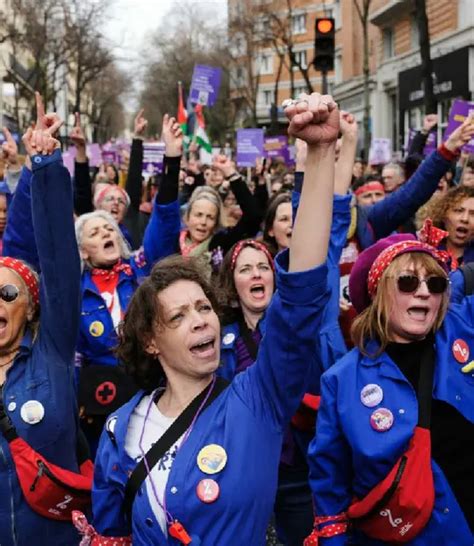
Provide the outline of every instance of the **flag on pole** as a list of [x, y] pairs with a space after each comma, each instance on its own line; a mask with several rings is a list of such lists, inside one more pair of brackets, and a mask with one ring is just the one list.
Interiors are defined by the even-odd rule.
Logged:
[[186, 110], [184, 106], [183, 94], [182, 85], [180, 81], [178, 83], [178, 107], [177, 120], [181, 127], [184, 136], [187, 134], [187, 121], [188, 115]]
[[212, 146], [205, 130], [205, 122], [203, 112], [203, 108], [201, 104], [197, 104], [195, 107], [196, 121], [195, 127], [194, 136], [193, 140], [203, 149], [210, 153], [212, 152]]

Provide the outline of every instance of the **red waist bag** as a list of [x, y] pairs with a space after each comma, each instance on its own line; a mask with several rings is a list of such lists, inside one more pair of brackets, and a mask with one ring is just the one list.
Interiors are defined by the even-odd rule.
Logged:
[[416, 427], [407, 451], [401, 456], [388, 475], [362, 499], [354, 502], [349, 508], [347, 514], [354, 525], [369, 537], [385, 541], [389, 543], [403, 543], [411, 541], [419, 534], [429, 521], [433, 509], [435, 496], [433, 476], [431, 466], [431, 453], [430, 430]]
[[361, 500], [356, 500], [349, 508], [347, 514], [353, 521], [354, 525], [370, 537], [390, 543], [404, 543], [413, 540], [423, 529], [429, 521], [434, 505], [435, 493], [431, 462], [431, 442], [430, 433], [432, 393], [435, 357], [433, 344], [429, 344], [421, 357], [418, 388], [418, 425], [415, 429], [407, 450], [399, 459], [388, 475]]
[[50, 519], [66, 521], [71, 521], [73, 510], [87, 511], [91, 503], [91, 493], [94, 467], [88, 455], [88, 448], [85, 438], [79, 434], [77, 448], [77, 454], [80, 467], [80, 473], [69, 471], [49, 462], [18, 435], [14, 426], [9, 417], [5, 413], [2, 400], [0, 395], [0, 430], [8, 442], [18, 478], [24, 497], [31, 508], [40, 515]]
[[47, 518], [56, 520], [71, 521], [71, 515], [73, 510], [87, 511], [91, 503], [91, 492], [94, 468], [91, 461], [87, 460], [80, 465], [80, 473], [69, 471], [49, 462], [22, 439], [18, 437], [10, 442], [10, 448], [23, 494], [30, 507], [39, 514]]

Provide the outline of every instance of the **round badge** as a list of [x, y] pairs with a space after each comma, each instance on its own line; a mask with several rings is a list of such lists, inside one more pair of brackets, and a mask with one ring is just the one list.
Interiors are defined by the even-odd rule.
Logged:
[[370, 418], [370, 423], [373, 429], [379, 432], [384, 432], [390, 429], [393, 425], [394, 419], [392, 412], [388, 409], [384, 408], [379, 408], [373, 412]]
[[11, 412], [15, 410], [17, 406], [16, 402], [13, 401], [9, 403], [7, 407], [8, 411], [12, 411]]
[[228, 333], [224, 336], [223, 340], [223, 344], [225, 345], [229, 345], [234, 342], [235, 338], [235, 335], [232, 333]]
[[227, 454], [224, 448], [216, 444], [211, 444], [202, 448], [198, 454], [197, 461], [198, 466], [201, 471], [207, 474], [215, 474], [223, 470], [227, 461]]
[[218, 484], [215, 480], [211, 479], [202, 479], [198, 484], [196, 490], [197, 495], [199, 499], [203, 502], [208, 504], [214, 502], [218, 498], [220, 493], [220, 489]]
[[45, 412], [44, 407], [39, 401], [33, 400], [29, 400], [22, 405], [20, 412], [21, 417], [23, 420], [25, 422], [32, 425], [39, 423], [43, 419]]
[[98, 403], [102, 405], [107, 405], [111, 403], [115, 399], [117, 391], [116, 385], [110, 381], [105, 381], [98, 386], [95, 391], [95, 398]]
[[90, 334], [94, 337], [100, 337], [104, 332], [104, 326], [102, 322], [100, 321], [93, 321], [90, 325], [89, 330]]
[[467, 362], [469, 358], [469, 347], [463, 339], [459, 338], [454, 341], [452, 346], [452, 350], [454, 358], [460, 363], [463, 364]]
[[370, 408], [376, 406], [382, 402], [383, 398], [383, 390], [379, 385], [375, 384], [368, 384], [361, 389], [360, 398], [363, 405]]

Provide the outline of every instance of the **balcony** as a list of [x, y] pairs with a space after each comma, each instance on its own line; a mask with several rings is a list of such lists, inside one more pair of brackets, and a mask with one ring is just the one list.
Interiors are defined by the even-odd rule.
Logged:
[[397, 19], [402, 15], [408, 12], [409, 14], [412, 10], [413, 6], [412, 0], [390, 0], [387, 4], [373, 13], [369, 18], [370, 22], [375, 25], [381, 27], [385, 26]]

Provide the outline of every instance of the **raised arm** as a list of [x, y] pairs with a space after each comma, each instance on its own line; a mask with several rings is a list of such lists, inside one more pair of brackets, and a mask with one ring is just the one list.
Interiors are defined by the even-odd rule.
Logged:
[[238, 222], [234, 227], [223, 230], [214, 235], [209, 246], [210, 249], [220, 247], [224, 254], [237, 242], [242, 239], [255, 236], [259, 229], [261, 220], [262, 220], [257, 201], [250, 191], [244, 178], [236, 171], [234, 162], [225, 156], [220, 154], [213, 162], [213, 166], [221, 170], [222, 173], [229, 182], [230, 187], [242, 211], [242, 215]]
[[474, 117], [468, 117], [449, 137], [445, 142], [424, 161], [409, 180], [389, 196], [370, 207], [368, 214], [368, 219], [373, 229], [377, 239], [387, 236], [410, 218], [432, 195], [436, 191], [440, 179], [446, 172], [464, 144], [468, 143], [474, 134]]
[[295, 411], [307, 387], [310, 373], [314, 369], [318, 343], [318, 335], [324, 308], [328, 300], [326, 260], [331, 222], [334, 179], [335, 144], [339, 129], [339, 112], [331, 97], [314, 93], [295, 105], [287, 108], [287, 115], [290, 120], [289, 133], [307, 141], [308, 149], [305, 177], [299, 209], [295, 222], [289, 251], [282, 252], [277, 258], [277, 290], [266, 313], [266, 333], [260, 345], [256, 364], [234, 379], [235, 388], [242, 388], [242, 393], [254, 414], [267, 420], [281, 429]]
[[67, 169], [63, 166], [58, 142], [53, 136], [62, 123], [57, 117], [51, 125], [47, 124], [40, 95], [37, 93], [38, 120], [35, 131], [28, 129], [23, 139], [28, 154], [32, 159], [33, 176], [31, 189], [34, 232], [41, 270], [40, 297], [41, 314], [40, 318], [39, 343], [46, 343], [60, 355], [65, 365], [73, 364], [74, 351], [77, 340], [80, 309], [80, 263], [73, 223], [73, 201], [71, 180]]
[[80, 115], [77, 111], [75, 114], [75, 124], [70, 134], [70, 138], [76, 149], [76, 155], [74, 163], [74, 211], [79, 215], [93, 211], [93, 205], [92, 186], [89, 168], [89, 164], [86, 152], [86, 141], [84, 133], [81, 126]]
[[2, 145], [1, 150], [3, 159], [6, 167], [4, 172], [5, 180], [9, 189], [12, 194], [15, 192], [20, 177], [21, 167], [18, 157], [18, 147], [8, 128], [4, 126], [3, 130], [5, 141]]
[[182, 132], [176, 119], [165, 114], [163, 121], [162, 139], [165, 143], [165, 154], [162, 180], [153, 207], [152, 215], [146, 229], [143, 242], [145, 258], [150, 267], [154, 262], [178, 251], [179, 236], [181, 223], [178, 199], [179, 171], [183, 139]]
[[134, 123], [134, 134], [131, 148], [130, 159], [125, 188], [130, 198], [130, 205], [129, 210], [138, 211], [141, 203], [142, 187], [142, 174], [143, 152], [143, 138], [148, 122], [143, 116], [144, 111], [142, 108], [135, 118]]

